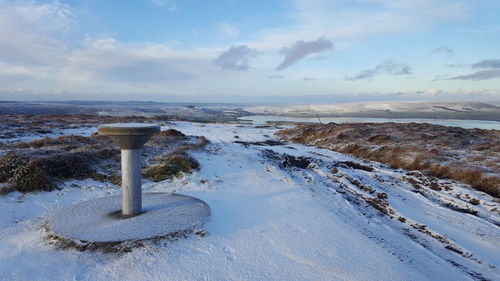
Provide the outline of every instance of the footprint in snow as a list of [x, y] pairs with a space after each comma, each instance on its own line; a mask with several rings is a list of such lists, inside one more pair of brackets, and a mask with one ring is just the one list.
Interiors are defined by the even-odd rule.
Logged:
[[233, 248], [227, 246], [223, 248], [223, 251], [227, 254], [229, 255], [225, 258], [229, 261], [234, 261], [236, 260], [235, 251]]

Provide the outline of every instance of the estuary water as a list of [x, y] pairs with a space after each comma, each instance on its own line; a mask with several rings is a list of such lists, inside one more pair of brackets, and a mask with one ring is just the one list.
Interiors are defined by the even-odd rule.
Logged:
[[278, 121], [288, 122], [321, 123], [328, 123], [332, 122], [339, 123], [382, 123], [386, 122], [407, 123], [415, 122], [416, 123], [426, 123], [447, 126], [459, 127], [469, 129], [473, 128], [486, 129], [493, 129], [500, 130], [500, 122], [496, 121], [476, 120], [443, 119], [408, 118], [376, 118], [354, 117], [320, 117], [319, 119], [316, 117], [293, 117], [283, 116], [261, 115], [255, 115], [253, 116], [245, 116], [238, 118], [241, 121], [250, 121], [254, 124], [259, 125], [266, 124], [267, 122]]

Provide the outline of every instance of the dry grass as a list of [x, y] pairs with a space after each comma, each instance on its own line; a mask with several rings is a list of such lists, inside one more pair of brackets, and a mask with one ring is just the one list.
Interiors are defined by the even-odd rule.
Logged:
[[52, 190], [56, 188], [59, 181], [71, 178], [80, 179], [98, 176], [95, 169], [101, 167], [103, 163], [109, 160], [115, 163], [114, 167], [118, 167], [119, 155], [119, 149], [111, 143], [108, 138], [98, 135], [87, 137], [70, 135], [53, 138], [45, 138], [38, 140], [27, 142], [15, 143], [7, 146], [8, 152], [0, 158], [0, 182], [8, 182], [14, 190], [23, 192], [46, 191]]
[[390, 123], [376, 124], [372, 123], [354, 124], [339, 124], [332, 123], [323, 125], [306, 124], [276, 133], [281, 139], [326, 148], [343, 153], [350, 154], [359, 158], [382, 162], [394, 168], [424, 171], [433, 176], [452, 179], [466, 183], [477, 189], [498, 198], [500, 193], [500, 131], [494, 130], [466, 129], [427, 124], [409, 123], [411, 124]]
[[52, 133], [57, 129], [67, 129], [85, 127], [95, 127], [100, 124], [111, 123], [118, 123], [137, 122], [141, 123], [146, 122], [162, 122], [168, 119], [173, 119], [162, 116], [145, 117], [141, 116], [105, 116], [78, 114], [70, 114], [72, 115], [63, 114], [0, 114], [0, 140], [6, 140], [25, 135], [34, 133], [42, 135]]
[[1, 178], [2, 182], [8, 182], [14, 189], [22, 192], [45, 191], [49, 191], [55, 189], [57, 180], [71, 178], [85, 178], [90, 176], [93, 171], [92, 165], [97, 161], [97, 157], [91, 153], [83, 153], [79, 152], [73, 153], [64, 152], [46, 153], [29, 153], [25, 151], [21, 152], [10, 152], [5, 155], [0, 160], [2, 164], [1, 171], [2, 176]]
[[[3, 144], [3, 149], [7, 152], [0, 157], [0, 182], [9, 183], [8, 188], [3, 190], [11, 191], [15, 190], [23, 192], [46, 191], [54, 190], [60, 182], [72, 178], [77, 179], [92, 178], [96, 180], [120, 184], [120, 150], [109, 138], [96, 133], [88, 137], [73, 135], [67, 135], [53, 138], [47, 137], [33, 141]], [[189, 156], [188, 151], [201, 148], [208, 143], [208, 139], [201, 137], [185, 136], [182, 132], [175, 130], [167, 130], [152, 137], [145, 147], [143, 153], [145, 163], [153, 162], [155, 164], [146, 168], [145, 175], [153, 180], [158, 181], [191, 172], [199, 167], [198, 161]], [[24, 116], [25, 120], [18, 116], [16, 120], [20, 122], [36, 118], [37, 130], [47, 129], [46, 125], [70, 120], [77, 123], [85, 122], [90, 120], [103, 122], [132, 121], [144, 121], [148, 119], [142, 117], [138, 118], [114, 117], [80, 116], [85, 120], [77, 120], [79, 116], [66, 116], [53, 115], [49, 116]], [[14, 127], [23, 126], [15, 123]]]
[[162, 131], [161, 132], [156, 134], [155, 136], [175, 137], [186, 137], [186, 135], [179, 131], [174, 129], [168, 129], [170, 130]]
[[182, 176], [182, 173], [191, 173], [195, 170], [199, 168], [199, 163], [193, 158], [186, 154], [171, 155], [173, 156], [164, 157], [159, 164], [154, 165], [147, 168], [143, 174], [145, 177], [157, 182]]
[[210, 142], [204, 136], [191, 139], [180, 132], [175, 130], [168, 130], [155, 135], [148, 143], [155, 145], [170, 145], [175, 144], [175, 147], [167, 152], [151, 159], [152, 165], [146, 168], [143, 174], [143, 176], [157, 182], [182, 176], [183, 173], [191, 173], [195, 170], [199, 169], [200, 165], [194, 158], [190, 156], [188, 152], [202, 148]]

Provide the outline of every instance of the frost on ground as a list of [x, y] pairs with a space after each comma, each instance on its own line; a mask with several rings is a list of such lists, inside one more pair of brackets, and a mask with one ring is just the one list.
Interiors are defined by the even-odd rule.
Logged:
[[[500, 199], [500, 130], [467, 129], [422, 123], [409, 123], [405, 124], [393, 122], [380, 124], [371, 123], [341, 124], [332, 123], [326, 124], [303, 124], [291, 129], [283, 130], [277, 133], [280, 139], [328, 149], [387, 164], [394, 168], [401, 168], [425, 171], [434, 176], [454, 179], [471, 185], [478, 190], [483, 191]], [[436, 190], [442, 188], [434, 185]]]
[[[272, 136], [279, 128], [232, 124], [208, 124], [175, 122], [162, 129], [174, 128], [187, 135], [205, 136], [211, 143], [190, 155], [199, 162], [200, 168], [181, 178], [175, 177], [156, 182], [146, 180], [143, 185], [143, 192], [176, 192], [200, 198], [209, 204], [212, 214], [204, 229], [208, 235], [189, 235], [184, 239], [151, 241], [132, 251], [118, 255], [87, 251], [59, 250], [48, 243], [43, 225], [49, 215], [60, 208], [90, 199], [120, 194], [119, 186], [89, 179], [64, 181], [63, 188], [55, 191], [23, 194], [12, 192], [0, 197], [0, 275], [3, 280], [496, 280], [500, 279], [498, 251], [500, 242], [500, 222], [499, 205], [490, 195], [470, 189], [467, 185], [447, 180], [436, 180], [418, 172], [392, 169], [384, 165], [365, 161], [327, 150], [296, 144], [281, 143]], [[442, 186], [441, 191], [433, 188], [434, 183]]]

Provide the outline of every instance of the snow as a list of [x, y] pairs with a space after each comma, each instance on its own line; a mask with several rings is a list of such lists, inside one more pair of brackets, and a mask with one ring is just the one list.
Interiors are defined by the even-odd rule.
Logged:
[[[500, 244], [499, 215], [491, 210], [500, 206], [486, 194], [474, 191], [461, 184], [453, 182], [453, 190], [439, 193], [415, 193], [410, 184], [402, 180], [404, 173], [373, 162], [374, 172], [338, 167], [340, 177], [333, 176], [330, 167], [338, 161], [360, 161], [345, 155], [313, 147], [291, 144], [280, 146], [241, 145], [233, 141], [252, 142], [274, 140], [275, 127], [257, 127], [253, 125], [229, 124], [205, 124], [185, 122], [173, 122], [166, 128], [174, 128], [188, 135], [203, 135], [212, 142], [206, 149], [192, 154], [201, 164], [201, 170], [181, 178], [158, 183], [144, 182], [143, 192], [176, 192], [198, 198], [208, 203], [212, 213], [204, 228], [209, 234], [204, 238], [193, 234], [185, 239], [150, 244], [121, 255], [56, 249], [44, 240], [43, 223], [60, 208], [88, 200], [121, 193], [118, 186], [87, 180], [66, 182], [63, 190], [30, 194], [11, 193], [0, 197], [0, 274], [3, 280], [449, 280], [500, 279], [498, 251]], [[348, 178], [357, 180], [379, 192], [386, 193], [395, 218], [403, 215], [408, 221], [403, 223], [380, 214], [374, 209], [351, 198], [356, 191], [359, 196], [373, 196], [351, 185]], [[308, 157], [313, 161], [307, 169], [281, 167], [278, 160], [266, 157], [266, 153], [284, 154]], [[431, 233], [445, 236], [449, 244], [444, 244], [409, 225], [413, 223], [423, 224]], [[476, 210], [476, 216], [443, 207], [450, 200]], [[459, 198], [464, 192], [482, 200], [480, 205], [472, 206]], [[452, 246], [467, 253], [462, 255], [444, 247]]]
[[2, 142], [8, 143], [21, 142], [27, 142], [47, 137], [56, 138], [65, 135], [72, 135], [89, 136], [97, 132], [97, 127], [92, 127], [85, 126], [81, 127], [61, 129], [51, 129], [51, 133], [32, 133], [24, 134], [14, 137], [15, 138], [2, 139]]
[[159, 125], [156, 124], [142, 123], [113, 123], [109, 124], [104, 124], [99, 127], [114, 128], [153, 128]]
[[251, 116], [243, 116], [238, 118], [238, 120], [245, 121], [249, 121], [253, 124], [259, 125], [266, 124], [269, 122], [286, 122], [309, 123], [321, 123], [325, 124], [333, 122], [334, 123], [384, 123], [388, 122], [403, 123], [425, 123], [445, 126], [458, 127], [469, 129], [475, 128], [489, 130], [500, 130], [500, 122], [496, 121], [476, 120], [450, 119], [438, 119], [416, 118], [379, 118], [357, 117], [316, 117], [318, 116], [310, 117], [297, 117], [273, 115], [253, 115]]
[[50, 217], [49, 222], [50, 229], [58, 235], [68, 239], [95, 242], [112, 242], [143, 239], [164, 236], [172, 233], [190, 230], [200, 227], [209, 215], [210, 210], [207, 204], [195, 198], [183, 195], [162, 193], [146, 193], [142, 195], [143, 213], [130, 218], [120, 218], [122, 199], [120, 195], [100, 198], [79, 203], [62, 209]]
[[341, 103], [319, 104], [284, 104], [248, 106], [243, 108], [245, 111], [257, 114], [289, 114], [306, 113], [310, 114], [315, 112], [321, 114], [349, 112], [354, 113], [381, 111], [402, 112], [444, 112], [453, 111], [462, 112], [466, 111], [485, 112], [498, 112], [498, 107], [488, 103], [472, 102], [428, 102], [424, 103], [420, 102], [356, 102], [354, 103]]

